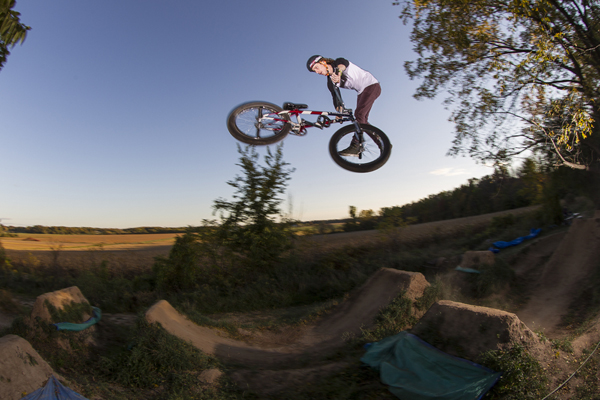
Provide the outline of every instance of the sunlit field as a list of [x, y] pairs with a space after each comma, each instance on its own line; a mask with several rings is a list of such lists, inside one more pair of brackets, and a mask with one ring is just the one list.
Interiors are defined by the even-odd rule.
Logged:
[[73, 251], [71, 250], [86, 251], [95, 249], [116, 250], [123, 250], [142, 249], [147, 247], [160, 246], [170, 246], [174, 243], [175, 237], [181, 235], [176, 233], [156, 234], [138, 234], [116, 235], [69, 235], [47, 234], [35, 234], [21, 233], [14, 237], [3, 237], [1, 240], [3, 245], [6, 250], [28, 250], [32, 251], [65, 250]]

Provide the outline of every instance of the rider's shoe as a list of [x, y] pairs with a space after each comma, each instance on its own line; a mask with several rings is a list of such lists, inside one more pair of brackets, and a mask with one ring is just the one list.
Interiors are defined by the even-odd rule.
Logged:
[[348, 148], [345, 149], [338, 152], [339, 155], [342, 156], [358, 157], [360, 153], [360, 144], [357, 142], [353, 141]]

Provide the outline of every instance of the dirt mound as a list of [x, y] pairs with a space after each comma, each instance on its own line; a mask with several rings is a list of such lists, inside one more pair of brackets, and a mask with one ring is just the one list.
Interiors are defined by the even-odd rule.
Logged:
[[53, 374], [58, 377], [47, 363], [33, 348], [27, 340], [15, 335], [7, 335], [0, 338], [0, 384], [0, 399], [7, 400], [14, 400], [21, 399], [24, 394], [31, 393], [44, 385], [45, 381]]
[[[91, 307], [88, 301], [83, 295], [77, 286], [71, 287], [43, 294], [37, 297], [30, 316], [25, 318], [24, 321], [30, 328], [26, 338], [31, 340], [34, 337], [47, 339], [48, 335], [43, 325], [63, 322], [76, 323], [81, 323], [91, 318]], [[95, 325], [79, 332], [70, 332], [69, 339], [62, 337], [58, 337], [53, 339], [56, 345], [66, 350], [74, 350], [71, 341], [79, 342], [77, 346], [86, 346], [97, 344], [98, 329]], [[73, 312], [73, 308], [81, 308]], [[81, 347], [76, 351], [82, 351]]]
[[[235, 340], [227, 337], [220, 331], [196, 325], [178, 312], [166, 300], [161, 300], [147, 311], [146, 318], [150, 323], [158, 322], [170, 333], [192, 344], [204, 352], [234, 363], [257, 367], [279, 366], [301, 361], [332, 350], [343, 345], [342, 335], [346, 333], [359, 334], [361, 327], [369, 327], [374, 324], [374, 320], [380, 309], [384, 307], [403, 290], [412, 301], [422, 296], [423, 290], [429, 285], [422, 274], [383, 268], [377, 272], [360, 288], [328, 315], [313, 326], [302, 328], [295, 327], [292, 339], [280, 340], [269, 338], [268, 343], [263, 339], [254, 340], [249, 336], [246, 341]], [[290, 334], [284, 332], [285, 337]]]
[[[74, 303], [85, 303], [89, 304], [88, 300], [83, 295], [78, 287], [75, 286], [47, 293], [38, 296], [34, 304], [31, 316], [32, 320], [38, 317], [42, 320], [49, 323], [58, 322], [61, 321], [52, 321], [51, 313], [46, 303], [47, 302], [52, 306], [58, 310], [62, 309], [67, 305]], [[84, 315], [85, 320], [89, 319], [92, 315]]]
[[543, 268], [531, 295], [531, 300], [517, 313], [522, 321], [534, 330], [542, 329], [549, 333], [553, 331], [561, 321], [561, 317], [567, 313], [570, 303], [580, 292], [585, 282], [594, 272], [600, 259], [600, 211], [596, 211], [594, 217], [589, 219], [576, 219], [548, 261]]
[[442, 300], [433, 305], [410, 331], [417, 336], [441, 350], [455, 356], [475, 361], [480, 353], [490, 350], [495, 350], [511, 343], [519, 343], [523, 345], [533, 354], [541, 357], [546, 351], [545, 345], [541, 344], [538, 338], [515, 314], [495, 309]]

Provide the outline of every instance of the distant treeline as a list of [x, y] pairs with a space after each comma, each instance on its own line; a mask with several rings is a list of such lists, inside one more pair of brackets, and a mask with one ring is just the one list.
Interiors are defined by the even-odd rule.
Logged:
[[421, 223], [473, 216], [519, 208], [541, 203], [543, 198], [543, 176], [539, 177], [536, 185], [531, 185], [521, 178], [498, 173], [486, 176], [479, 179], [469, 179], [468, 183], [450, 191], [444, 191], [420, 200], [399, 207], [404, 218], [413, 218], [415, 223]]
[[358, 210], [350, 205], [350, 220], [344, 224], [345, 231], [372, 229], [378, 228], [382, 225], [400, 226], [407, 224], [422, 223], [473, 216], [502, 211], [539, 204], [545, 205], [544, 212], [555, 214], [547, 216], [551, 219], [561, 218], [562, 210], [558, 200], [578, 196], [600, 197], [600, 191], [597, 178], [594, 174], [570, 169], [565, 167], [547, 171], [533, 160], [527, 159], [518, 170], [512, 173], [505, 169], [497, 168], [493, 174], [479, 178], [469, 179], [467, 183], [455, 189], [431, 195], [426, 198], [402, 206], [384, 207], [377, 212], [373, 210]]
[[3, 226], [4, 232], [11, 233], [45, 234], [59, 234], [70, 235], [79, 234], [102, 235], [142, 234], [175, 233], [183, 233], [187, 231], [187, 228], [183, 227], [176, 228], [158, 227], [142, 227], [121, 229], [115, 228], [72, 227], [56, 226], [46, 226], [36, 225], [25, 227]]

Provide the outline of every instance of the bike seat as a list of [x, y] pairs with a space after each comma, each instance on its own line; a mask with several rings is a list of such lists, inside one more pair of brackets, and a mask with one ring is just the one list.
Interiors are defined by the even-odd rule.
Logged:
[[289, 102], [285, 102], [283, 105], [283, 109], [286, 110], [304, 109], [308, 108], [308, 105], [304, 104], [298, 104]]

